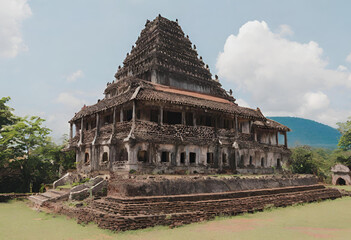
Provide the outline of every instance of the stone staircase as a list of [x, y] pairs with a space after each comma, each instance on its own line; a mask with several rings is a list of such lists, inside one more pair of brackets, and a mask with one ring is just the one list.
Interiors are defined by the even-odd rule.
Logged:
[[69, 189], [61, 190], [51, 189], [47, 191], [47, 192], [29, 196], [28, 199], [33, 202], [36, 206], [40, 206], [45, 202], [50, 201], [54, 201], [63, 199], [67, 198], [68, 200], [69, 193]]

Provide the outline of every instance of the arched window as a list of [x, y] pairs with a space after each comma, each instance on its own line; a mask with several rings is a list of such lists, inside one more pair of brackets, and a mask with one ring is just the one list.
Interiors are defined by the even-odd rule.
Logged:
[[212, 152], [208, 152], [207, 155], [207, 164], [212, 165], [213, 165], [214, 161], [212, 160], [214, 160], [214, 156]]
[[166, 151], [163, 151], [161, 154], [161, 162], [169, 162], [170, 157], [170, 153]]
[[126, 149], [127, 148], [123, 148], [122, 150], [121, 148], [119, 160], [122, 161], [128, 161], [128, 153]]
[[147, 156], [148, 158], [147, 151], [143, 150], [139, 150], [141, 151], [138, 151], [138, 153], [137, 157], [139, 162], [147, 162]]
[[226, 165], [227, 163], [227, 155], [228, 154], [224, 153], [222, 155], [222, 161], [223, 165]]
[[104, 162], [104, 163], [108, 161], [108, 153], [106, 152], [104, 152], [102, 158], [102, 162]]
[[278, 157], [277, 162], [277, 168], [281, 168], [281, 161]]
[[196, 153], [194, 152], [190, 152], [189, 157], [189, 163], [191, 164], [195, 164], [196, 162]]
[[264, 165], [264, 158], [262, 156], [261, 161], [261, 167], [264, 167], [265, 163]]
[[240, 167], [244, 167], [244, 155], [241, 155], [239, 166]]
[[84, 163], [89, 163], [89, 153], [85, 153]]

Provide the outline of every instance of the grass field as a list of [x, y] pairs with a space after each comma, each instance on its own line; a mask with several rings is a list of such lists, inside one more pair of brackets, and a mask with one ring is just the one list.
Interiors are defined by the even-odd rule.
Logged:
[[345, 197], [341, 199], [331, 200], [322, 202], [268, 210], [268, 211], [227, 218], [219, 218], [213, 221], [183, 226], [175, 229], [170, 229], [167, 227], [158, 227], [144, 230], [132, 231], [121, 233], [115, 233], [97, 228], [93, 223], [85, 226], [76, 224], [75, 220], [68, 219], [64, 216], [60, 216], [48, 214], [30, 209], [25, 202], [19, 201], [14, 201], [7, 203], [0, 203], [0, 239], [12, 240], [69, 240], [79, 240], [84, 239], [88, 240], [127, 239], [135, 240], [168, 239], [199, 239], [203, 240], [212, 239], [321, 239], [349, 239], [351, 235], [351, 197]]

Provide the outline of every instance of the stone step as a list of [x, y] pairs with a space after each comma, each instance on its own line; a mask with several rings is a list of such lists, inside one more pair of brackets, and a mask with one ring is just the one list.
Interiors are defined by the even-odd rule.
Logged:
[[69, 193], [70, 192], [64, 191], [60, 191], [49, 190], [47, 191], [48, 192], [42, 193], [28, 197], [28, 199], [37, 205], [41, 206], [43, 203], [47, 201], [60, 199], [66, 197], [68, 197]]
[[321, 184], [316, 184], [314, 185], [296, 186], [276, 188], [266, 189], [258, 189], [228, 192], [212, 193], [189, 194], [177, 195], [153, 196], [134, 197], [124, 198], [109, 196], [106, 199], [107, 201], [124, 204], [140, 204], [154, 202], [152, 203], [161, 202], [191, 201], [198, 200], [212, 200], [228, 198], [228, 199], [235, 198], [239, 198], [251, 196], [268, 195], [276, 194], [281, 193], [286, 193], [307, 191], [317, 189], [323, 189], [326, 187]]
[[39, 194], [41, 195], [49, 198], [53, 198], [60, 197], [62, 194], [49, 191], [48, 191], [44, 193]]
[[[343, 197], [339, 190], [331, 188], [319, 188], [295, 192], [288, 191], [267, 195], [268, 194], [259, 195], [255, 194], [252, 196], [246, 194], [239, 198], [234, 194], [232, 199], [219, 199], [217, 198], [209, 200], [204, 200], [200, 198], [193, 198], [192, 201], [183, 202], [179, 199], [171, 201], [168, 203], [164, 202], [162, 206], [149, 201], [142, 204], [131, 204], [132, 200], [127, 203], [119, 203], [120, 210], [116, 211], [112, 209], [118, 205], [104, 200], [107, 198], [94, 201], [91, 205], [76, 212], [76, 217], [81, 221], [94, 221], [99, 227], [116, 231], [133, 230], [160, 225], [177, 226], [212, 219], [217, 216], [222, 215], [230, 216], [245, 213], [250, 213], [263, 210], [267, 207], [282, 207], [298, 203], [305, 203], [322, 200]], [[71, 213], [65, 206], [64, 214]], [[146, 208], [148, 211], [140, 210], [141, 207]], [[177, 211], [173, 211], [176, 205]]]
[[[118, 204], [109, 202], [102, 199], [94, 202], [92, 206], [102, 212], [132, 216], [143, 214], [172, 214], [180, 212], [192, 212], [196, 209], [203, 209], [203, 211], [210, 211], [213, 206], [221, 206], [213, 211], [220, 211], [227, 208], [231, 209], [236, 207], [247, 206], [251, 204], [260, 204], [262, 201], [262, 208], [269, 204], [270, 201], [276, 201], [276, 203], [282, 206], [289, 205], [292, 203], [297, 201], [296, 198], [300, 198], [302, 202], [312, 199], [313, 200], [316, 195], [319, 199], [329, 198], [333, 196], [339, 197], [341, 193], [336, 190], [327, 189], [319, 189], [307, 191], [288, 193], [284, 193], [268, 195], [255, 196], [240, 198], [225, 199], [198, 201], [188, 201], [184, 202], [180, 201], [174, 202], [164, 202], [137, 204]], [[286, 200], [280, 202], [276, 200], [282, 197]]]
[[40, 206], [41, 205], [45, 202], [49, 200], [51, 198], [49, 198], [45, 196], [41, 195], [37, 194], [39, 195], [33, 195], [28, 197], [28, 199], [34, 203], [35, 204]]

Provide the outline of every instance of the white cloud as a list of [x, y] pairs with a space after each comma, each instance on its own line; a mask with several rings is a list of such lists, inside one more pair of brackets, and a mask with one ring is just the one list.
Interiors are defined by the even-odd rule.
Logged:
[[83, 77], [84, 75], [84, 74], [82, 70], [78, 70], [76, 71], [71, 74], [66, 78], [67, 82], [74, 82], [78, 79]]
[[292, 36], [294, 33], [289, 25], [287, 25], [283, 24], [279, 26], [279, 28], [278, 32], [280, 36]]
[[307, 115], [313, 112], [320, 110], [326, 109], [329, 107], [330, 101], [327, 95], [320, 91], [318, 92], [306, 92], [303, 98], [303, 103], [300, 109], [300, 114], [303, 115]]
[[67, 92], [63, 92], [61, 93], [60, 93], [56, 100], [56, 102], [63, 104], [67, 107], [73, 109], [79, 110], [84, 105], [85, 101], [75, 96], [71, 93]]
[[22, 22], [32, 14], [31, 10], [26, 0], [0, 0], [0, 57], [8, 58], [12, 58], [18, 56], [19, 52], [27, 50], [27, 48], [23, 41], [21, 32], [21, 28]]
[[348, 71], [347, 67], [343, 66], [344, 65], [339, 65], [337, 69], [337, 71], [342, 71], [340, 72], [347, 71]]
[[351, 52], [346, 58], [347, 63], [348, 62], [351, 62]]
[[247, 108], [251, 107], [249, 105], [245, 100], [241, 99], [236, 99], [236, 103], [240, 106], [245, 107], [249, 107]]
[[[327, 69], [328, 63], [323, 56], [323, 50], [316, 42], [300, 43], [284, 38], [285, 36], [293, 33], [289, 26], [284, 25], [280, 27], [281, 30], [277, 33], [272, 32], [264, 21], [251, 21], [243, 25], [239, 30], [237, 35], [231, 35], [227, 38], [223, 51], [219, 54], [216, 66], [218, 70], [218, 74], [230, 84], [234, 84], [237, 89], [249, 95], [249, 100], [246, 100], [252, 105], [258, 105], [264, 113], [271, 115], [289, 115], [310, 118], [317, 120], [322, 119], [324, 123], [335, 125], [334, 116], [328, 116], [324, 112], [331, 112], [331, 107], [333, 100], [328, 94], [329, 89], [346, 88], [351, 88], [351, 75], [345, 66], [339, 66], [337, 70]], [[340, 119], [337, 121], [342, 121], [345, 119]], [[336, 114], [337, 110], [333, 109]]]

